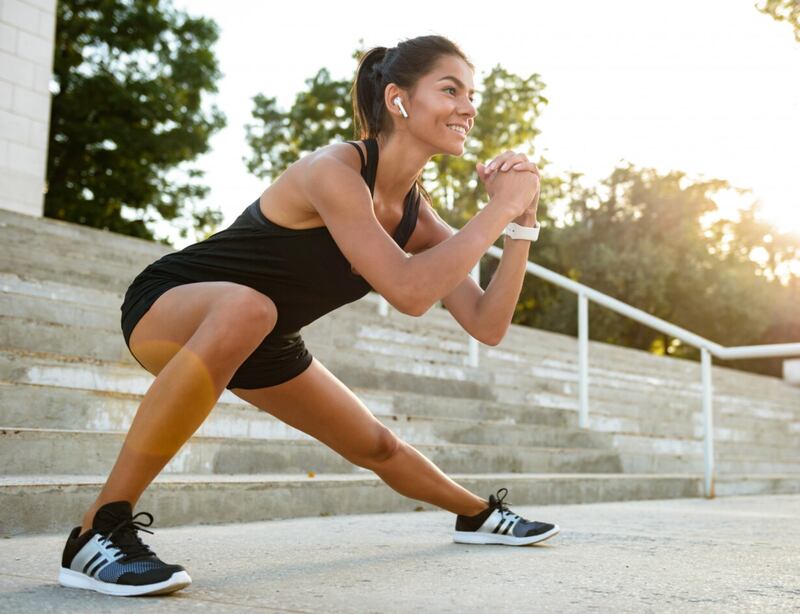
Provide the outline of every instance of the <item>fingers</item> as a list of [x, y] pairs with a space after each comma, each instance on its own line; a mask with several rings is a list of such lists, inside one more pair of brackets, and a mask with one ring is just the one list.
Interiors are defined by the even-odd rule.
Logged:
[[487, 170], [490, 172], [497, 170], [510, 158], [517, 155], [519, 155], [512, 151], [506, 151], [495, 158], [489, 162], [486, 166]]
[[527, 156], [524, 154], [508, 151], [501, 154], [487, 164], [482, 165], [486, 174], [496, 171], [506, 171], [514, 168], [517, 170], [525, 170], [538, 173], [536, 165], [528, 161]]
[[532, 172], [539, 175], [539, 170], [535, 163], [529, 162], [518, 162], [513, 165], [509, 170], [524, 171]]

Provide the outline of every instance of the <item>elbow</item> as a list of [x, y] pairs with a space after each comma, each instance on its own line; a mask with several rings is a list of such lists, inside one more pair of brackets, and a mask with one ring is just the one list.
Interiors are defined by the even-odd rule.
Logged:
[[395, 308], [405, 314], [415, 317], [419, 317], [425, 314], [436, 301], [431, 302], [430, 297], [426, 297], [419, 283], [415, 280], [411, 279], [404, 283], [398, 284], [396, 288], [397, 293], [395, 299], [392, 303]]
[[480, 337], [476, 337], [480, 342], [486, 345], [491, 346], [497, 346], [503, 339], [507, 331], [503, 330], [504, 331], [496, 331], [490, 334], [485, 334]]
[[491, 337], [485, 337], [483, 338], [478, 338], [478, 341], [485, 345], [492, 346], [497, 346], [503, 338]]
[[404, 302], [402, 308], [399, 309], [404, 314], [415, 317], [419, 317], [425, 314], [430, 309], [431, 305], [421, 301], [411, 299]]
[[394, 309], [404, 314], [417, 317], [423, 314], [426, 310], [422, 310], [420, 303], [415, 300], [411, 295], [405, 292], [401, 292], [390, 296], [383, 294], [384, 297]]

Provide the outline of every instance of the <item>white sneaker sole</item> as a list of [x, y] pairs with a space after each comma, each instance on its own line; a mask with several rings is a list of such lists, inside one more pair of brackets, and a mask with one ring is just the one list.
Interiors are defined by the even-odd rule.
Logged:
[[59, 574], [59, 583], [64, 587], [87, 589], [109, 595], [122, 596], [156, 595], [170, 593], [181, 589], [191, 584], [191, 579], [186, 571], [175, 572], [170, 578], [158, 583], [140, 586], [117, 584], [104, 582], [70, 569], [62, 567]]
[[538, 535], [522, 538], [511, 535], [503, 535], [484, 532], [474, 532], [454, 531], [454, 542], [458, 543], [475, 544], [495, 544], [519, 546], [529, 545], [543, 541], [557, 534], [560, 530], [559, 526], [555, 525], [552, 529], [544, 533]]

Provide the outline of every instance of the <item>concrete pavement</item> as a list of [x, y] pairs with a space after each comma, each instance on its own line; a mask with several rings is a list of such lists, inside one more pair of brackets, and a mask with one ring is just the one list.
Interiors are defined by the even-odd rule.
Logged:
[[0, 612], [174, 612], [195, 611], [232, 612], [484, 612], [498, 609], [505, 612], [757, 612], [800, 611], [800, 495], [741, 496], [713, 499], [679, 499], [550, 506], [513, 506], [513, 510], [530, 519], [556, 522], [562, 533], [539, 545], [527, 547], [461, 545], [452, 542], [453, 515], [446, 512], [358, 515], [160, 529], [155, 517], [155, 535], [141, 535], [165, 561], [184, 564], [193, 579], [193, 585], [168, 597], [118, 598], [58, 586], [56, 580], [65, 534], [12, 538], [0, 541]]

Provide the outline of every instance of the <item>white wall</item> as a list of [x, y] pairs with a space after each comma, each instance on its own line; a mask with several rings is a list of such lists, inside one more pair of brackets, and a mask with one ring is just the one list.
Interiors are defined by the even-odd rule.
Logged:
[[43, 209], [50, 108], [49, 80], [52, 70], [55, 33], [55, 18], [56, 0], [0, 0], [0, 208], [42, 217]]

